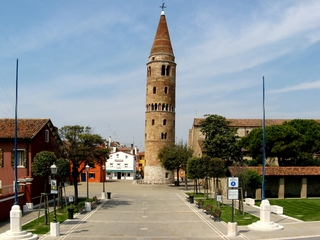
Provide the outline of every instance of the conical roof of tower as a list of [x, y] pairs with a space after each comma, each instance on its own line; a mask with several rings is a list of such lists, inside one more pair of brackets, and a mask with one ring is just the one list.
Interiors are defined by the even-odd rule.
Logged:
[[157, 53], [168, 53], [173, 55], [173, 51], [170, 38], [166, 20], [165, 15], [163, 10], [160, 17], [160, 19], [156, 33], [153, 44], [151, 50], [150, 55]]

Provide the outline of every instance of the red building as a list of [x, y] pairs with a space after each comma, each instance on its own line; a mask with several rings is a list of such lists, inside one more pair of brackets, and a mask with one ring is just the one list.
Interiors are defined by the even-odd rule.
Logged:
[[[18, 119], [17, 154], [18, 165], [17, 166], [17, 171], [18, 181], [21, 182], [19, 190], [19, 204], [22, 210], [24, 204], [28, 203], [39, 204], [41, 193], [44, 188], [43, 183], [47, 181], [39, 177], [34, 177], [31, 168], [33, 160], [36, 154], [42, 151], [48, 151], [57, 152], [61, 141], [59, 137], [57, 128], [52, 123], [50, 119], [46, 118], [47, 119]], [[2, 211], [0, 213], [0, 221], [9, 218], [9, 213], [14, 202], [13, 196], [14, 170], [14, 119], [0, 119], [0, 179], [1, 183], [0, 196], [0, 207]]]

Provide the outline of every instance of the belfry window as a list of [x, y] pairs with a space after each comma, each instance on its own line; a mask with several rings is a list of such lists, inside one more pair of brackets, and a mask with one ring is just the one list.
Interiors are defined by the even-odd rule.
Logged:
[[166, 139], [167, 137], [167, 133], [161, 133], [161, 139]]
[[164, 87], [164, 93], [167, 94], [168, 92], [168, 87], [166, 87], [168, 86]]
[[170, 76], [170, 66], [167, 66], [166, 71], [166, 76]]
[[166, 125], [167, 121], [165, 118], [163, 121], [163, 125]]
[[167, 75], [165, 74], [166, 70], [165, 65], [162, 65], [161, 74], [163, 76]]
[[148, 77], [151, 76], [151, 67], [149, 66], [147, 71], [147, 75]]

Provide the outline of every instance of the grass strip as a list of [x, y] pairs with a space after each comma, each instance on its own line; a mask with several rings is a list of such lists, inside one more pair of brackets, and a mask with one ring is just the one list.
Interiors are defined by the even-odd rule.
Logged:
[[[50, 222], [52, 222], [53, 221], [54, 213], [52, 210], [49, 214], [49, 223], [45, 225], [45, 214], [40, 217], [22, 226], [22, 230], [27, 230], [25, 231], [31, 232], [35, 234], [45, 234], [49, 232], [50, 230]], [[62, 223], [68, 219], [68, 213], [67, 208], [70, 208], [70, 206], [66, 207], [65, 205], [64, 207], [58, 208], [56, 210], [56, 216], [57, 222]], [[86, 201], [86, 199], [78, 199], [79, 203], [83, 206]], [[79, 212], [75, 205], [73, 205], [74, 213], [75, 213]], [[52, 209], [54, 207], [50, 206], [51, 210]], [[92, 200], [93, 199], [89, 200], [92, 201]]]
[[[319, 216], [320, 208], [320, 199], [268, 199], [269, 203], [272, 205], [277, 205], [283, 207], [283, 214], [284, 214], [291, 217], [299, 219], [303, 221], [319, 221], [320, 219], [320, 214]], [[261, 201], [256, 200], [254, 205], [260, 206], [261, 202]]]

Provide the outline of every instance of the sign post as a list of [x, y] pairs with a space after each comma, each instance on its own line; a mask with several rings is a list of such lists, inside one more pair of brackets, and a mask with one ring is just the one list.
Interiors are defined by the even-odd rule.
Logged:
[[229, 177], [228, 180], [228, 199], [231, 200], [232, 200], [232, 224], [234, 221], [234, 200], [238, 200], [239, 199], [238, 192], [239, 182], [238, 177]]

